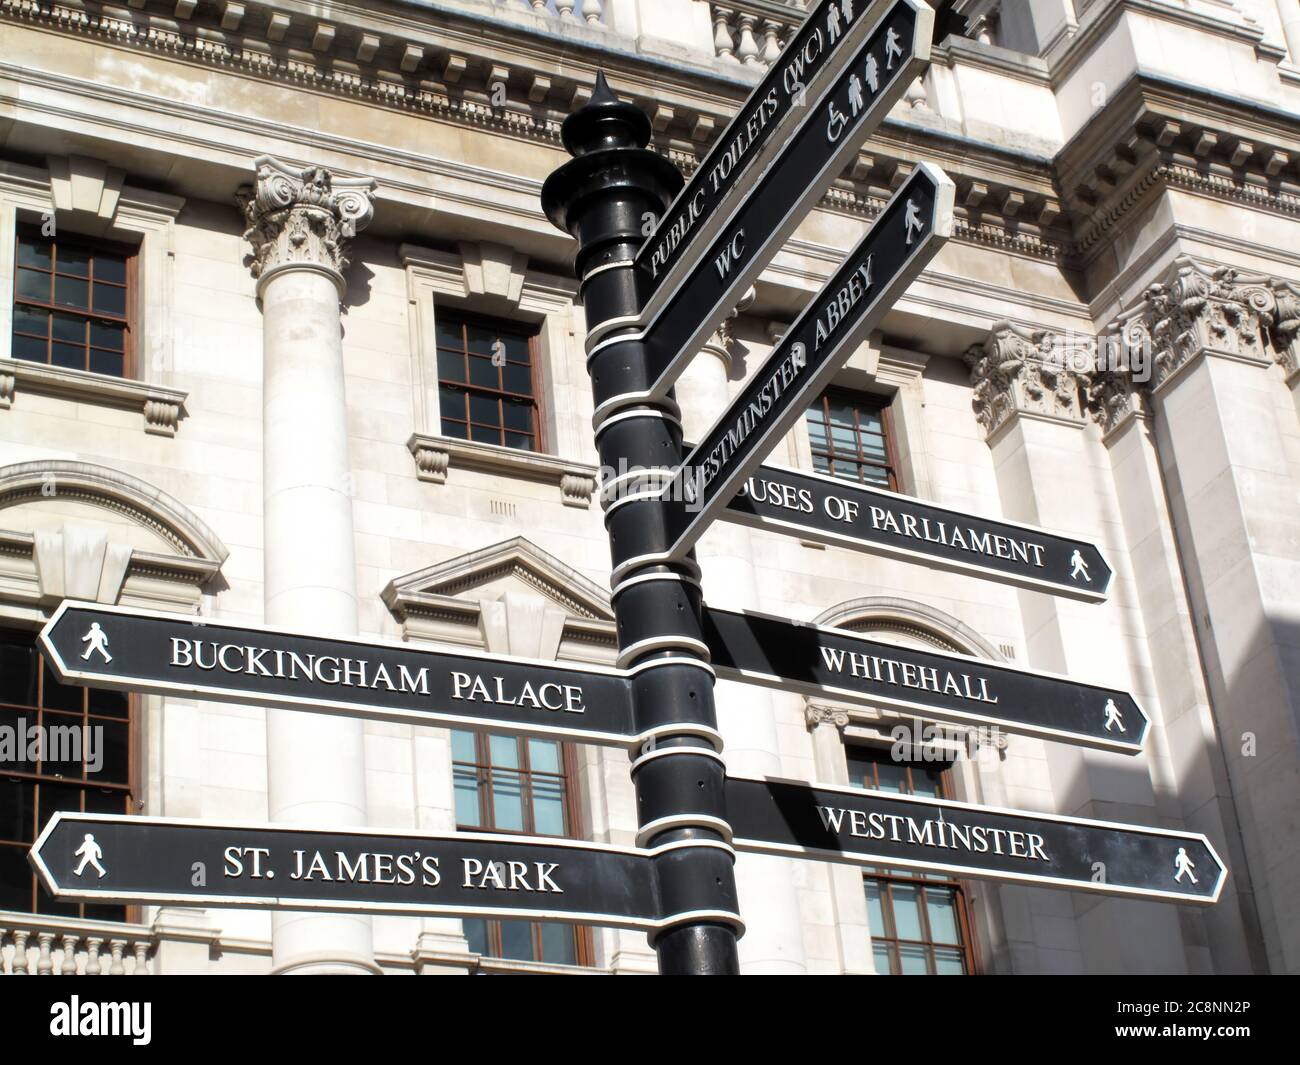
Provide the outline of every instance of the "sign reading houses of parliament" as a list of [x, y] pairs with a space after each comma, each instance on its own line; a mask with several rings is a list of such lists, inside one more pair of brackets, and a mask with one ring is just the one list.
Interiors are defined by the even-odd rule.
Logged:
[[614, 747], [633, 743], [630, 698], [623, 674], [616, 670], [483, 654], [470, 650], [427, 650], [413, 646], [284, 633], [265, 628], [232, 625], [193, 616], [180, 616], [65, 601], [40, 635], [53, 667], [63, 681], [117, 689], [186, 693], [208, 698], [419, 724], [432, 724], [479, 730], [497, 727], [521, 734], [577, 739]]

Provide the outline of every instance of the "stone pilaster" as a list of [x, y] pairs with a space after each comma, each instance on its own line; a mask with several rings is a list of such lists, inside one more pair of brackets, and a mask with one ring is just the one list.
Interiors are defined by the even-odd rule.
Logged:
[[[294, 169], [266, 156], [258, 158], [256, 185], [240, 191], [263, 316], [263, 431], [264, 611], [266, 623], [293, 630], [349, 636], [357, 634], [357, 603], [348, 432], [339, 302], [344, 292], [348, 242], [371, 217], [374, 181], [334, 178], [322, 168]], [[267, 710], [268, 813], [273, 820], [350, 827], [367, 823], [363, 723], [349, 718]], [[273, 971], [300, 973], [376, 972], [370, 919], [363, 916], [282, 912], [273, 915]]]
[[[1116, 571], [1106, 604], [1081, 603], [1028, 591], [1018, 591], [1029, 668], [1065, 674], [1082, 681], [1134, 690], [1150, 712], [1144, 684], [1129, 663], [1140, 662], [1126, 623], [1128, 562], [1115, 551], [1112, 492], [1105, 457], [1087, 433], [1084, 390], [1094, 368], [1095, 344], [1091, 338], [1078, 338], [997, 322], [983, 343], [968, 350], [975, 415], [987, 431], [1004, 518], [1066, 532], [1098, 543]], [[1034, 922], [1051, 923], [1062, 930], [1058, 950], [1042, 951], [1035, 965], [1045, 971], [1067, 971], [1081, 963], [1087, 969], [1148, 972], [1182, 954], [1178, 918], [1171, 908], [1135, 901], [1054, 896], [1046, 891], [1025, 894]], [[1043, 746], [1057, 808], [1074, 814], [1121, 821], [1159, 823], [1161, 818], [1147, 757], [1137, 759], [1050, 742]], [[1134, 943], [1161, 941], [1162, 951], [1144, 955], [1133, 948]]]
[[[1227, 268], [1210, 269], [1181, 256], [1119, 320], [1092, 387], [1094, 411], [1106, 431], [1124, 528], [1133, 545], [1138, 597], [1149, 632], [1158, 633], [1162, 654], [1153, 664], [1162, 693], [1162, 717], [1187, 825], [1223, 842], [1232, 875], [1225, 900], [1204, 918], [1216, 970], [1295, 968], [1300, 955], [1295, 896], [1287, 887], [1300, 875], [1300, 834], [1290, 813], [1300, 799], [1300, 744], [1294, 724], [1300, 717], [1300, 642], [1292, 619], [1300, 569], [1293, 547], [1300, 538], [1300, 503], [1294, 494], [1300, 427], [1277, 386], [1276, 360], [1286, 374], [1295, 350], [1296, 289], [1286, 283]], [[1126, 407], [1151, 411], [1141, 433], [1124, 431]], [[1260, 942], [1263, 951], [1244, 951], [1233, 944]]]

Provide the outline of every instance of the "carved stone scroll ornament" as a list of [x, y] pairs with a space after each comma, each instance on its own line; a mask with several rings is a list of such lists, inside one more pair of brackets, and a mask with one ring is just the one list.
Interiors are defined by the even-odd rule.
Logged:
[[351, 240], [373, 217], [375, 181], [370, 178], [336, 178], [324, 167], [293, 168], [267, 155], [255, 159], [256, 183], [242, 188], [237, 195], [248, 227], [244, 235], [254, 249], [251, 271], [258, 280], [259, 295], [270, 277], [282, 270], [296, 268], [318, 269], [332, 278], [342, 298], [345, 288], [343, 273], [348, 265], [347, 249]]
[[1085, 345], [1074, 344], [1049, 331], [1029, 331], [1006, 321], [993, 324], [985, 343], [971, 347], [965, 355], [974, 388], [972, 402], [978, 420], [990, 437], [1016, 414], [1023, 413], [1078, 424], [1083, 422], [1079, 383], [1092, 367], [1092, 353]]

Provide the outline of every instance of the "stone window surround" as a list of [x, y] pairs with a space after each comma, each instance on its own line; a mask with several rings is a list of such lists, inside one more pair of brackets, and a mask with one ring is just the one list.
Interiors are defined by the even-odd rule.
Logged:
[[415, 428], [407, 443], [421, 480], [437, 484], [446, 483], [449, 469], [459, 468], [557, 484], [563, 505], [588, 509], [596, 487], [597, 467], [555, 456], [444, 436], [440, 433], [436, 341], [436, 303], [451, 303], [459, 309], [534, 322], [539, 321], [540, 388], [538, 414], [545, 424], [545, 435], [560, 452], [580, 450], [585, 445], [560, 422], [554, 403], [545, 401], [553, 392], [554, 373], [572, 354], [576, 282], [528, 269], [527, 257], [501, 244], [462, 242], [456, 254], [404, 243], [398, 252], [407, 274]]
[[[854, 599], [830, 608], [811, 620], [816, 624], [838, 627], [876, 637], [894, 633], [932, 644], [938, 651], [954, 651], [999, 663], [1007, 660], [970, 626], [941, 610], [912, 600], [883, 596]], [[848, 782], [847, 747], [852, 744], [880, 747], [892, 745], [892, 730], [897, 726], [938, 724], [949, 735], [972, 731], [924, 719], [924, 715], [838, 703], [821, 697], [804, 697], [805, 726], [814, 734], [821, 728], [833, 729], [838, 743], [813, 742], [815, 779], [830, 784]], [[840, 926], [840, 954], [851, 971], [873, 972], [869, 943], [854, 940], [857, 928], [870, 929], [861, 885], [862, 867], [830, 864], [830, 888]], [[978, 961], [991, 964], [997, 942], [1005, 939], [997, 883], [977, 884], [968, 894], [972, 921], [977, 931]], [[977, 804], [986, 803], [984, 783], [1001, 775], [995, 766], [986, 777], [977, 761], [970, 757], [957, 757], [950, 772], [954, 800]], [[937, 753], [952, 754], [966, 751], [962, 742], [945, 739], [926, 746]], [[1008, 737], [999, 734], [993, 739], [999, 762], [1005, 761], [1009, 748]]]
[[[112, 408], [140, 410], [145, 433], [171, 437], [177, 430], [188, 394], [165, 383], [174, 368], [172, 322], [174, 307], [173, 265], [175, 220], [184, 204], [183, 198], [122, 185], [122, 173], [81, 156], [50, 157], [48, 171], [0, 160], [0, 410], [10, 409], [22, 392], [29, 391]], [[11, 337], [15, 271], [14, 248], [18, 219], [43, 220], [53, 213], [55, 224], [69, 233], [96, 236], [106, 233], [138, 235], [136, 291], [133, 295], [134, 356], [138, 380], [12, 359]]]

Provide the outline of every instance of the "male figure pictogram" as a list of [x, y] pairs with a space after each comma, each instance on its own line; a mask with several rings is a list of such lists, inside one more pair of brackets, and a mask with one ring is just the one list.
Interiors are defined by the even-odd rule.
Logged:
[[98, 622], [94, 622], [88, 631], [82, 638], [82, 642], [90, 644], [80, 658], [87, 661], [93, 653], [98, 652], [106, 664], [111, 663], [113, 659], [108, 650], [108, 636], [102, 629]]
[[864, 105], [864, 100], [861, 82], [856, 74], [851, 74], [849, 86], [849, 100], [851, 108], [851, 113], [855, 118]]
[[1088, 567], [1082, 556], [1080, 551], [1076, 549], [1071, 556], [1070, 562], [1072, 567], [1071, 580], [1078, 580], [1081, 575], [1085, 582], [1091, 583], [1091, 579], [1088, 571]]
[[1111, 731], [1113, 726], [1117, 726], [1121, 733], [1126, 732], [1122, 719], [1121, 713], [1118, 708], [1113, 699], [1108, 699], [1104, 709], [1105, 717], [1105, 722], [1104, 727], [1106, 731]]
[[102, 849], [95, 840], [93, 834], [87, 833], [84, 837], [84, 841], [74, 854], [82, 859], [74, 871], [74, 875], [81, 877], [85, 868], [88, 864], [96, 870], [99, 878], [103, 878], [107, 873], [100, 860], [103, 856]]
[[888, 30], [885, 44], [887, 61], [886, 65], [886, 69], [891, 69], [895, 58], [901, 59], [903, 54], [900, 44], [898, 35], [892, 27]]
[[864, 68], [864, 76], [873, 93], [879, 92], [879, 77], [877, 60], [874, 55], [868, 55]]
[[910, 246], [915, 234], [924, 228], [924, 221], [920, 218], [919, 209], [914, 201], [909, 198], [905, 216], [906, 242]]
[[1180, 847], [1175, 858], [1176, 873], [1174, 879], [1177, 881], [1181, 881], [1184, 874], [1188, 876], [1192, 884], [1196, 885], [1198, 882], [1192, 871], [1194, 868], [1194, 864], [1188, 856], [1185, 848]]

